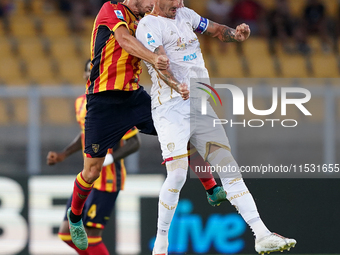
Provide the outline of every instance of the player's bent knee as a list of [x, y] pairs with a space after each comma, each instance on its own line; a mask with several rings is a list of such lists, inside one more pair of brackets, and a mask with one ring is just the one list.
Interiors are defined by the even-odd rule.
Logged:
[[214, 167], [214, 171], [218, 173], [221, 178], [242, 178], [242, 175], [238, 165], [231, 153], [230, 151], [224, 148], [220, 148], [208, 154], [207, 160], [212, 167]]
[[84, 164], [83, 177], [87, 183], [92, 183], [97, 179], [99, 178], [102, 167], [102, 166], [104, 159], [105, 158], [85, 158]]
[[179, 186], [183, 186], [186, 180], [187, 175], [188, 163], [188, 162], [187, 158], [183, 159], [178, 159], [167, 162], [166, 165], [168, 175], [167, 178], [171, 179], [174, 184], [179, 187]]

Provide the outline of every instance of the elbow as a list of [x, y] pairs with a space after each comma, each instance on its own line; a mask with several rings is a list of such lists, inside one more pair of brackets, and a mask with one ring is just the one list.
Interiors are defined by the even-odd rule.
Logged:
[[138, 141], [139, 142], [135, 142], [131, 147], [132, 153], [137, 152], [140, 148], [141, 143]]
[[135, 139], [133, 141], [132, 148], [133, 152], [135, 152], [139, 150], [141, 145], [141, 140], [139, 135], [138, 134], [134, 137]]

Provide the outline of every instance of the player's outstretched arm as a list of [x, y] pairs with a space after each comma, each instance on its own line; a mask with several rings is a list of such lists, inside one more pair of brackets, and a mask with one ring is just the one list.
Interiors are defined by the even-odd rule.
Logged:
[[113, 156], [115, 160], [119, 160], [124, 158], [135, 152], [139, 149], [141, 144], [141, 140], [139, 135], [137, 132], [137, 134], [126, 140], [123, 146], [120, 147], [112, 153]]
[[251, 32], [249, 27], [247, 24], [243, 23], [237, 26], [236, 29], [231, 28], [227, 26], [219, 24], [209, 20], [209, 24], [208, 27], [204, 33], [205, 34], [214, 37], [216, 37], [223, 42], [242, 42], [246, 40], [250, 36], [250, 32]]
[[[161, 79], [170, 87], [180, 94], [183, 99], [186, 100], [189, 98], [189, 92], [188, 87], [187, 85], [183, 83], [181, 84], [174, 76], [172, 72], [169, 68], [166, 70], [158, 70], [156, 67], [155, 69]], [[155, 49], [155, 53], [159, 55], [166, 55], [165, 51], [163, 47], [164, 46], [160, 46]]]
[[128, 53], [132, 55], [148, 62], [153, 65], [156, 69], [162, 70], [166, 70], [168, 68], [169, 64], [169, 59], [165, 56], [167, 55], [159, 55], [152, 52], [143, 46], [144, 45], [135, 38], [136, 37], [131, 36], [129, 32], [125, 26], [121, 26], [116, 29], [114, 34], [116, 39], [121, 47]]
[[47, 165], [54, 165], [57, 163], [64, 161], [67, 157], [80, 150], [81, 150], [82, 146], [81, 141], [81, 131], [70, 144], [61, 152], [50, 151], [47, 156]]

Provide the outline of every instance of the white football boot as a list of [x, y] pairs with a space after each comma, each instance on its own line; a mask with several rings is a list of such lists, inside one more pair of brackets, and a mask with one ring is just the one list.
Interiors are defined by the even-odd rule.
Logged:
[[271, 233], [271, 234], [260, 239], [255, 241], [255, 249], [259, 254], [263, 254], [277, 251], [281, 251], [285, 250], [289, 251], [291, 247], [295, 247], [296, 243], [297, 243], [296, 240], [292, 239], [286, 238], [275, 233]]

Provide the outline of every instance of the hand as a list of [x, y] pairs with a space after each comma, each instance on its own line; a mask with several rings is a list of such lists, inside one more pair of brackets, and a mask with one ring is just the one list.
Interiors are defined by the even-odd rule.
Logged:
[[184, 2], [183, 1], [185, 0], [179, 0], [179, 8], [185, 7], [184, 6]]
[[248, 25], [244, 23], [240, 24], [242, 25], [239, 25], [236, 27], [235, 38], [238, 42], [242, 42], [246, 40], [250, 35], [250, 29]]
[[47, 165], [55, 165], [55, 164], [60, 162], [64, 160], [65, 156], [64, 158], [63, 154], [52, 151], [50, 151], [47, 156]]
[[156, 57], [154, 63], [154, 67], [159, 70], [164, 70], [168, 69], [169, 65], [169, 60], [167, 56], [165, 55], [156, 55]]
[[189, 93], [191, 92], [189, 92], [187, 84], [183, 83], [181, 84], [180, 84], [177, 86], [178, 90], [177, 92], [181, 95], [182, 99], [185, 100], [189, 99]]

